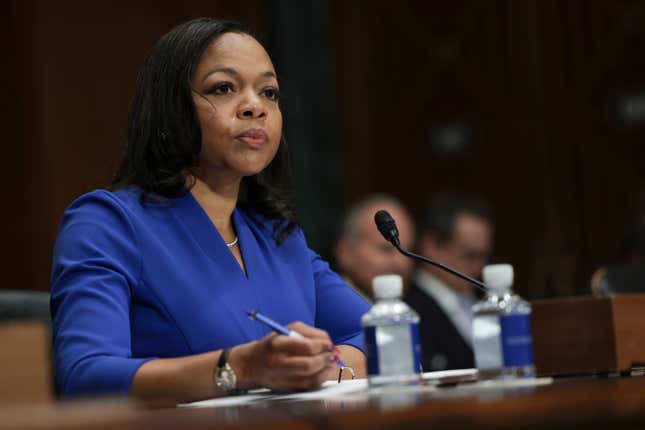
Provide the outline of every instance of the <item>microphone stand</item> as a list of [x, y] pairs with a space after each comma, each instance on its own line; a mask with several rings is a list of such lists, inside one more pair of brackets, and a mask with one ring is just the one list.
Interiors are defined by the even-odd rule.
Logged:
[[460, 278], [474, 285], [484, 292], [488, 292], [486, 285], [479, 281], [453, 269], [441, 263], [422, 256], [418, 255], [406, 250], [401, 247], [397, 240], [391, 242], [399, 252], [406, 256], [440, 268], [441, 269], [450, 273], [455, 276]]
[[395, 221], [387, 211], [383, 210], [378, 210], [374, 217], [374, 220], [377, 228], [386, 241], [390, 242], [399, 252], [406, 256], [437, 267], [457, 277], [470, 283], [486, 293], [488, 290], [485, 284], [453, 269], [443, 264], [422, 256], [408, 251], [402, 248], [400, 244], [398, 229]]

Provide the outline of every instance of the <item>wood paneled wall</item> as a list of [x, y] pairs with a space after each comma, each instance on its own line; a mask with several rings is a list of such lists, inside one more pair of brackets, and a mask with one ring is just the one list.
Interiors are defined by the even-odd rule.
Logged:
[[192, 18], [206, 16], [239, 19], [259, 33], [265, 32], [264, 4], [261, 0], [247, 1], [243, 3], [216, 0], [111, 2], [60, 1], [9, 1], [8, 26], [0, 30], [9, 34], [2, 41], [16, 56], [7, 57], [7, 92], [11, 98], [7, 128], [9, 132], [5, 146], [9, 152], [7, 178], [4, 182], [9, 193], [2, 219], [2, 225], [8, 239], [4, 261], [7, 265], [4, 288], [48, 289], [51, 252], [61, 214], [76, 196], [93, 188], [106, 186], [124, 151], [128, 107], [139, 68], [154, 42], [176, 24]]
[[[486, 196], [496, 209], [497, 243], [496, 260], [515, 264], [518, 292], [532, 298], [588, 292], [589, 278], [595, 268], [613, 259], [630, 208], [643, 188], [645, 176], [642, 166], [645, 136], [642, 123], [630, 128], [611, 122], [611, 90], [642, 91], [645, 86], [643, 59], [645, 33], [644, 2], [624, 1], [609, 2], [538, 0], [501, 0], [488, 2], [468, 1], [435, 2], [411, 1], [394, 3], [385, 1], [333, 2], [338, 82], [344, 154], [345, 177], [350, 200], [369, 190], [383, 190], [399, 196], [419, 215], [427, 197], [440, 190], [465, 190]], [[442, 152], [433, 146], [435, 129], [452, 125], [465, 128], [470, 144], [463, 151]]]
[[[497, 259], [516, 265], [518, 291], [530, 298], [585, 292], [592, 269], [612, 259], [631, 202], [643, 188], [644, 127], [626, 127], [614, 121], [610, 102], [616, 93], [645, 90], [643, 1], [520, 0], [428, 2], [424, 1], [330, 0], [328, 21], [334, 75], [339, 165], [344, 189], [328, 189], [328, 193], [342, 193], [347, 203], [368, 192], [383, 191], [397, 195], [418, 215], [428, 195], [443, 189], [461, 189], [482, 194], [494, 204], [497, 216]], [[237, 18], [261, 33], [270, 33], [278, 20], [267, 10], [276, 3], [260, 0], [241, 2], [218, 0], [103, 2], [15, 0], [7, 2], [8, 13], [0, 18], [0, 43], [7, 55], [0, 77], [3, 82], [5, 181], [5, 208], [3, 212], [6, 288], [47, 289], [51, 249], [61, 214], [74, 197], [109, 180], [123, 150], [128, 105], [138, 69], [153, 42], [175, 24], [202, 15]], [[436, 133], [453, 126], [465, 133], [468, 143], [462, 151], [442, 151], [435, 146]], [[317, 178], [300, 179], [300, 188]]]

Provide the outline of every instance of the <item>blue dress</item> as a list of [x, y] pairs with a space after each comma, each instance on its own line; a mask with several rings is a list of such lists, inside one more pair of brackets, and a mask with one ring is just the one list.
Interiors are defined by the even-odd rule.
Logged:
[[190, 193], [165, 203], [141, 203], [137, 187], [113, 192], [99, 190], [80, 196], [64, 213], [54, 250], [51, 280], [52, 284], [53, 352], [57, 385], [62, 395], [93, 394], [128, 394], [135, 371], [146, 361], [157, 358], [186, 356], [220, 349], [259, 339], [268, 333], [268, 329], [247, 317], [246, 310], [258, 310], [283, 324], [299, 321], [327, 330], [335, 344], [345, 344], [364, 349], [360, 318], [369, 306], [341, 280], [318, 255], [308, 248], [301, 230], [297, 229], [278, 247], [273, 237], [273, 222], [253, 212], [235, 209], [233, 220], [247, 271], [246, 275], [201, 207]]

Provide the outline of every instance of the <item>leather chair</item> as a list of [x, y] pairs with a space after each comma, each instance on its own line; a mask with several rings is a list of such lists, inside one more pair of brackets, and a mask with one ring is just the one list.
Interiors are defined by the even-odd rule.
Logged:
[[0, 291], [0, 321], [34, 320], [38, 320], [49, 326], [51, 321], [49, 303], [50, 297], [49, 293], [40, 291], [1, 290]]

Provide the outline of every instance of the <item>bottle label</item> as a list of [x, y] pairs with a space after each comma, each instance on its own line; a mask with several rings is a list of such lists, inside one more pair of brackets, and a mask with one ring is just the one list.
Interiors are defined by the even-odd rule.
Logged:
[[534, 364], [533, 359], [532, 342], [530, 320], [530, 314], [513, 314], [511, 315], [504, 315], [500, 317], [502, 340], [502, 347], [505, 367], [516, 367], [531, 366]]
[[419, 336], [418, 324], [407, 324], [405, 325], [377, 326], [370, 326], [365, 328], [365, 335], [368, 370], [369, 375], [391, 376], [421, 373], [421, 350]]
[[476, 367], [483, 370], [501, 369], [503, 364], [502, 353], [500, 321], [497, 315], [477, 315], [473, 321], [473, 345]]
[[411, 324], [410, 328], [412, 335], [412, 345], [414, 361], [414, 371], [419, 373], [423, 373], [421, 358], [422, 354], [420, 338], [419, 329], [419, 324]]

